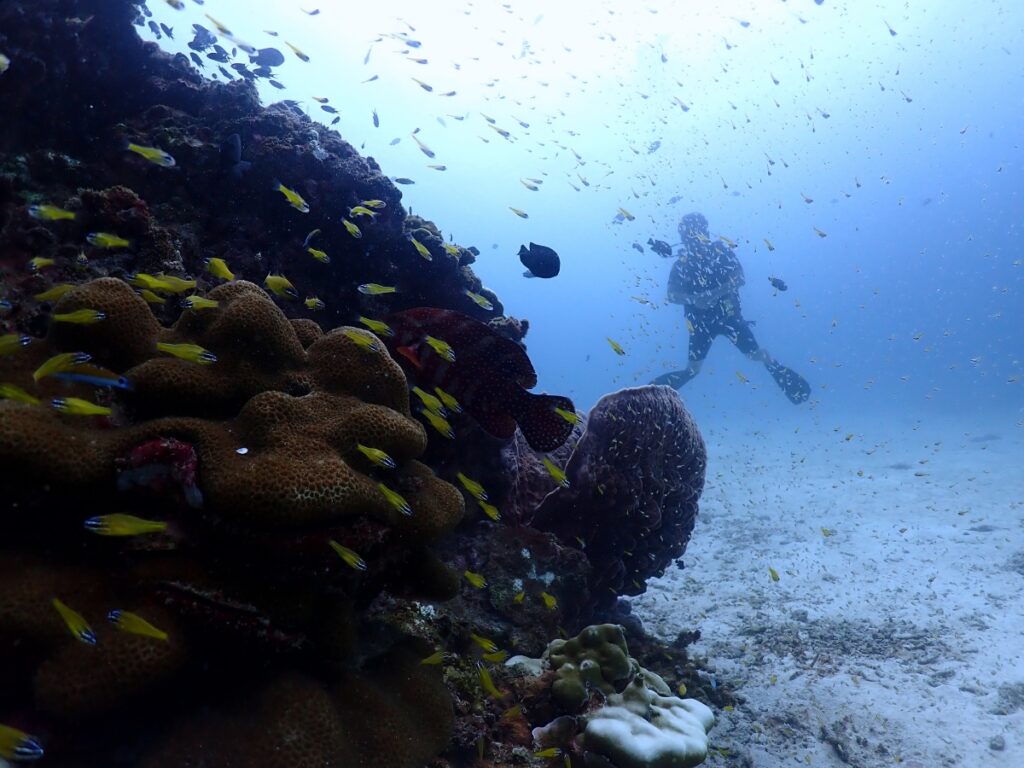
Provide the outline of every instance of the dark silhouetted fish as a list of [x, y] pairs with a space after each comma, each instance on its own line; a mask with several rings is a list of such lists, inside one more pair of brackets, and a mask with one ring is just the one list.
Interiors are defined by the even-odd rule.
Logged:
[[644, 249], [642, 245], [637, 242], [633, 242], [631, 246], [632, 248], [640, 253], [644, 253]]
[[201, 69], [205, 69], [205, 65], [201, 58], [198, 54], [194, 52], [190, 52], [189, 56], [194, 64]]
[[[469, 414], [490, 434], [500, 438], [512, 438], [517, 425], [532, 448], [538, 451], [551, 451], [563, 444], [572, 431], [572, 425], [556, 412], [556, 407], [572, 414], [575, 406], [568, 397], [527, 392], [537, 383], [536, 373], [523, 347], [498, 333], [489, 326], [459, 312], [429, 307], [419, 307], [395, 313], [385, 318], [395, 335], [384, 340], [392, 356], [407, 369], [411, 379], [428, 392], [438, 386], [455, 397]], [[427, 335], [445, 341], [454, 352], [455, 361], [451, 362], [436, 352], [426, 341]]]
[[243, 174], [251, 168], [251, 163], [241, 159], [241, 140], [239, 134], [235, 133], [229, 136], [221, 145], [221, 166], [230, 171], [237, 178], [241, 178]]
[[258, 66], [273, 67], [279, 66], [283, 64], [285, 60], [284, 56], [278, 49], [271, 47], [260, 49], [250, 56], [250, 63]]
[[673, 255], [671, 246], [665, 241], [649, 238], [647, 243], [651, 248], [652, 251], [661, 256], [667, 258]]
[[161, 23], [160, 26], [166, 36], [170, 39], [174, 39], [173, 28], [165, 24]]
[[195, 35], [192, 41], [188, 43], [188, 47], [197, 52], [202, 52], [213, 46], [216, 42], [216, 38], [209, 30], [198, 24], [193, 24], [193, 28]]
[[206, 54], [208, 58], [219, 63], [224, 63], [228, 62], [229, 58], [226, 50], [219, 45], [214, 45], [214, 52]]
[[518, 253], [521, 263], [529, 269], [523, 276], [530, 277], [551, 278], [557, 276], [560, 270], [560, 260], [558, 254], [551, 248], [530, 242], [529, 247], [522, 245]]
[[787, 284], [781, 279], [773, 276], [768, 278], [771, 285], [778, 291], [783, 292], [787, 290], [788, 288]]

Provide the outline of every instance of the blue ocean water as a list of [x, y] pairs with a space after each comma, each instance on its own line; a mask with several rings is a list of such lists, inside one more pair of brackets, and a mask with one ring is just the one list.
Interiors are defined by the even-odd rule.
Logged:
[[[393, 176], [411, 178], [403, 202], [461, 243], [481, 249], [474, 270], [501, 298], [508, 314], [529, 319], [528, 347], [543, 390], [568, 394], [585, 410], [604, 393], [685, 366], [687, 333], [680, 307], [664, 300], [671, 261], [650, 252], [650, 237], [675, 242], [678, 216], [698, 209], [708, 217], [712, 234], [731, 238], [747, 275], [741, 303], [763, 347], [811, 381], [811, 402], [792, 407], [761, 367], [718, 339], [700, 375], [682, 391], [687, 403], [704, 423], [736, 413], [805, 420], [789, 410], [840, 414], [917, 412], [923, 418], [974, 409], [1024, 425], [1024, 348], [1022, 150], [1019, 122], [1024, 91], [1024, 8], [1009, 2], [948, 3], [775, 1], [600, 3], [390, 3], [360, 7], [358, 14], [337, 3], [219, 2], [178, 10], [153, 2], [154, 19], [175, 27], [177, 39], [160, 44], [185, 52], [192, 22], [212, 27], [208, 14], [257, 47], [275, 45], [288, 57], [274, 73], [285, 89], [260, 86], [265, 101], [293, 98], [325, 125], [333, 118], [312, 97], [328, 97], [340, 116], [336, 130]], [[560, 252], [563, 272], [553, 280], [525, 279], [516, 252], [530, 240]], [[790, 290], [775, 294], [767, 277], [784, 278]], [[424, 157], [410, 134], [415, 131], [436, 157]], [[301, 62], [281, 41], [298, 46], [311, 60]], [[626, 356], [613, 354], [608, 337], [623, 345]], [[619, 206], [636, 218], [615, 222]], [[532, 192], [521, 181], [542, 179]]]

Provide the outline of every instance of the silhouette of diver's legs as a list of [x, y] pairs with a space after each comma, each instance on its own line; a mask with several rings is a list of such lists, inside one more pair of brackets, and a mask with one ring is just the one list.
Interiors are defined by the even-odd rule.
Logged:
[[679, 389], [699, 373], [716, 334], [710, 327], [696, 318], [688, 315], [693, 328], [688, 341], [688, 365], [685, 369], [669, 372], [658, 377], [650, 383], [654, 384], [667, 385], [675, 389]]
[[702, 358], [698, 360], [691, 360], [687, 368], [667, 373], [656, 378], [651, 383], [657, 385], [666, 385], [675, 389], [679, 389], [700, 372], [703, 362]]
[[759, 346], [750, 328], [750, 323], [739, 318], [738, 322], [730, 323], [726, 335], [747, 358], [764, 364], [770, 375], [789, 400], [795, 404], [805, 402], [810, 396], [810, 386], [806, 380], [794, 371], [776, 361], [768, 351]]

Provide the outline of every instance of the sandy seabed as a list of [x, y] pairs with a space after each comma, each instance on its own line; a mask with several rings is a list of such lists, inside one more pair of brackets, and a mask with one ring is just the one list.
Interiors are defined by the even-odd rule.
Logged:
[[858, 416], [856, 430], [788, 425], [760, 430], [707, 430], [708, 476], [696, 529], [684, 559], [686, 568], [670, 570], [631, 604], [648, 631], [671, 641], [682, 630], [699, 629], [702, 636], [690, 651], [706, 659], [716, 678], [734, 685], [745, 703], [721, 714], [711, 737], [713, 752], [706, 764], [778, 768], [818, 766], [933, 768], [939, 766], [1024, 767], [1024, 430], [1013, 418], [927, 424], [899, 416], [868, 421]]

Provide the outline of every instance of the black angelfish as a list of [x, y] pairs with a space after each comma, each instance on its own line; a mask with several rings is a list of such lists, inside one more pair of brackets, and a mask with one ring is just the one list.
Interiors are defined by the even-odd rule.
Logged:
[[523, 265], [527, 267], [528, 271], [523, 273], [525, 277], [551, 278], [557, 276], [560, 270], [560, 260], [558, 254], [551, 248], [530, 242], [529, 247], [524, 245], [520, 247], [518, 254]]
[[240, 179], [247, 170], [251, 169], [251, 163], [241, 159], [241, 153], [242, 149], [240, 135], [235, 133], [228, 136], [226, 140], [221, 144], [220, 153], [222, 167], [231, 172], [235, 177]]
[[663, 257], [668, 258], [672, 256], [672, 247], [665, 241], [649, 238], [647, 242], [653, 252]]
[[781, 279], [773, 276], [768, 278], [771, 285], [777, 290], [781, 292], [785, 292], [788, 288], [787, 284]]
[[278, 49], [271, 47], [257, 50], [249, 54], [251, 64], [263, 67], [274, 67], [282, 65], [285, 60], [284, 56]]

